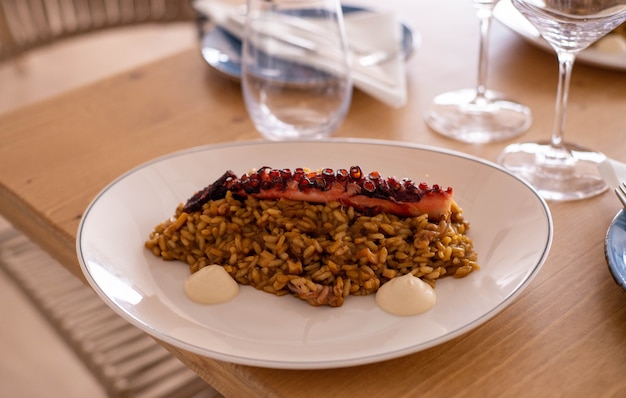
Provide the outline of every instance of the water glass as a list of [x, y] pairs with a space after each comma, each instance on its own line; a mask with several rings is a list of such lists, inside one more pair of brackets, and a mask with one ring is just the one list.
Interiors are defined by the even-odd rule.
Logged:
[[350, 105], [352, 93], [352, 83], [350, 72], [349, 55], [340, 0], [248, 0], [242, 56], [242, 87], [246, 108], [257, 130], [266, 138], [272, 140], [318, 139], [329, 136], [338, 128], [343, 121]]

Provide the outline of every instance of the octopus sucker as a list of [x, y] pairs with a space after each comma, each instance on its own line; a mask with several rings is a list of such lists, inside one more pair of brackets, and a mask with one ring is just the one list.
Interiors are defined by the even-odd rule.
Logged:
[[218, 200], [224, 198], [229, 190], [236, 197], [242, 199], [250, 195], [258, 199], [266, 199], [271, 200], [284, 199], [304, 201], [312, 203], [325, 203], [337, 201], [346, 206], [351, 206], [363, 214], [374, 215], [384, 212], [403, 217], [412, 217], [427, 214], [429, 219], [436, 220], [449, 219], [453, 202], [453, 190], [449, 187], [445, 189], [436, 184], [431, 186], [423, 182], [416, 184], [407, 178], [399, 180], [394, 177], [384, 177], [376, 170], [365, 175], [359, 166], [352, 166], [348, 169], [337, 169], [325, 168], [318, 171], [309, 171], [304, 168], [296, 168], [293, 172], [289, 169], [275, 169], [265, 166], [239, 177], [232, 171], [228, 170], [214, 182], [191, 197], [183, 207], [183, 211], [188, 213], [200, 210], [204, 204], [211, 200]]

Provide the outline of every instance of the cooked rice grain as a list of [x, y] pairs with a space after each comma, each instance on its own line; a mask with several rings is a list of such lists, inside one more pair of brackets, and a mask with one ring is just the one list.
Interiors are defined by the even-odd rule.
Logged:
[[381, 285], [392, 278], [411, 273], [434, 286], [435, 280], [446, 276], [463, 277], [479, 268], [471, 239], [466, 235], [469, 225], [463, 218], [461, 210], [453, 204], [451, 221], [430, 222], [426, 215], [412, 218], [404, 218], [389, 214], [370, 216], [361, 215], [351, 207], [344, 208], [337, 202], [318, 204], [280, 199], [275, 201], [259, 200], [249, 197], [243, 201], [236, 200], [229, 192], [225, 199], [207, 202], [201, 211], [189, 214], [182, 212], [182, 204], [178, 206], [174, 217], [156, 227], [144, 245], [156, 255], [166, 260], [179, 260], [187, 263], [192, 273], [210, 264], [220, 264], [238, 282], [277, 295], [290, 294], [289, 283], [296, 284], [301, 288], [315, 291], [317, 285], [342, 286], [344, 298], [350, 295], [366, 295], [376, 292]]

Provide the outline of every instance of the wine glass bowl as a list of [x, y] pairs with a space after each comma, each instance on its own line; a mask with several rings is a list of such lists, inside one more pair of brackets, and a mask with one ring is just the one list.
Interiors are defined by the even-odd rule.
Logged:
[[473, 0], [473, 5], [476, 11], [480, 27], [478, 78], [476, 88], [446, 92], [435, 97], [431, 105], [424, 115], [425, 122], [432, 129], [438, 133], [461, 142], [472, 143], [483, 143], [496, 142], [514, 138], [524, 133], [530, 127], [532, 119], [530, 108], [506, 98], [503, 94], [487, 89], [486, 85], [487, 75], [488, 41], [490, 27], [493, 16], [493, 11], [499, 0]]
[[542, 36], [556, 52], [559, 63], [559, 78], [556, 97], [555, 118], [550, 141], [519, 143], [508, 145], [498, 159], [499, 163], [531, 184], [545, 199], [559, 201], [574, 200], [588, 198], [604, 192], [608, 187], [601, 176], [597, 166], [607, 158], [601, 153], [564, 140], [565, 121], [571, 74], [577, 54], [598, 40], [626, 20], [626, 0], [512, 0], [512, 4], [536, 27]]

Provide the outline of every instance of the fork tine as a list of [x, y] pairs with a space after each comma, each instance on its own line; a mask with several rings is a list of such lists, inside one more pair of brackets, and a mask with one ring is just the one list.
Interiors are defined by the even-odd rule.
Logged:
[[616, 195], [626, 209], [626, 183], [621, 182], [615, 190]]

